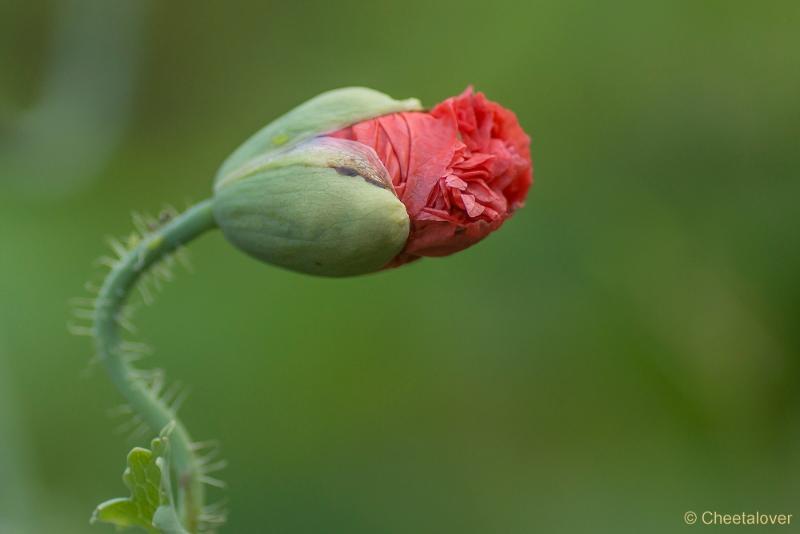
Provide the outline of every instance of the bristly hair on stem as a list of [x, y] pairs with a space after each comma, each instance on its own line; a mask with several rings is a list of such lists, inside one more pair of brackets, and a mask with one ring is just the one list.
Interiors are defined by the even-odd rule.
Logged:
[[96, 359], [105, 366], [113, 382], [127, 400], [127, 406], [118, 412], [132, 418], [118, 429], [140, 440], [148, 432], [156, 435], [165, 427], [170, 427], [170, 463], [177, 485], [178, 514], [184, 530], [192, 534], [210, 533], [225, 520], [224, 510], [218, 506], [205, 506], [206, 485], [221, 487], [222, 483], [208, 474], [224, 467], [224, 462], [216, 460], [216, 450], [201, 452], [204, 444], [192, 442], [188, 432], [177, 416], [177, 411], [186, 396], [186, 390], [178, 383], [166, 387], [163, 370], [136, 368], [136, 362], [151, 351], [148, 346], [125, 338], [122, 332], [135, 333], [135, 328], [131, 321], [132, 305], [129, 301], [130, 294], [137, 287], [145, 304], [152, 303], [154, 292], [160, 291], [163, 284], [173, 278], [172, 267], [178, 262], [187, 265], [183, 250], [184, 245], [216, 226], [210, 201], [206, 200], [193, 206], [180, 215], [175, 209], [165, 209], [157, 219], [134, 213], [134, 232], [123, 240], [113, 239], [107, 240], [115, 256], [103, 256], [97, 263], [110, 269], [99, 287], [86, 284], [93, 296], [74, 300], [74, 318], [90, 322], [88, 326], [71, 324], [70, 330], [77, 335], [86, 335], [95, 338]]

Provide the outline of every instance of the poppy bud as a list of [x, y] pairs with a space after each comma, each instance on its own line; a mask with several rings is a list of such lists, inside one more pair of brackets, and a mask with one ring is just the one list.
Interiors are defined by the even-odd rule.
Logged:
[[226, 160], [215, 178], [214, 215], [225, 236], [236, 246], [259, 259], [299, 272], [331, 276], [346, 276], [370, 272], [411, 261], [423, 256], [444, 256], [472, 245], [499, 227], [522, 204], [533, 179], [528, 139], [513, 113], [468, 88], [462, 95], [447, 100], [426, 113], [415, 99], [398, 101], [370, 89], [350, 88], [323, 93], [282, 116], [251, 137]]
[[388, 173], [372, 149], [356, 142], [319, 137], [324, 134], [363, 120], [394, 112], [420, 109], [420, 103], [414, 99], [399, 101], [379, 92], [364, 88], [345, 88], [324, 93], [310, 100], [277, 119], [255, 134], [231, 155], [222, 166], [215, 179], [214, 214], [218, 224], [229, 241], [241, 249], [261, 260], [293, 270], [317, 275], [344, 276], [367, 273], [381, 269], [401, 251], [408, 237], [409, 220], [404, 207], [395, 194]]

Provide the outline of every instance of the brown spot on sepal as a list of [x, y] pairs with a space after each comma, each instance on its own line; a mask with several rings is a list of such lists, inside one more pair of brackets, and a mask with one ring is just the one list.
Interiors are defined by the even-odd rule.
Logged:
[[351, 167], [343, 166], [333, 166], [332, 168], [339, 174], [345, 176], [354, 177], [359, 176], [366, 181], [366, 182], [379, 187], [385, 189], [391, 190], [387, 184], [380, 180], [369, 176], [365, 173], [361, 173], [356, 169]]

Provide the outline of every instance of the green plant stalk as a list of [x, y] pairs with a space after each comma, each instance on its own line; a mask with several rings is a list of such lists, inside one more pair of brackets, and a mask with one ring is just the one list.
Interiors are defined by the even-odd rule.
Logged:
[[170, 437], [172, 446], [171, 461], [178, 485], [178, 505], [185, 528], [191, 533], [196, 533], [199, 527], [205, 499], [202, 468], [187, 430], [170, 407], [147, 387], [124, 358], [120, 345], [122, 341], [118, 320], [128, 296], [138, 280], [153, 264], [166, 257], [178, 248], [209, 230], [217, 227], [211, 208], [211, 200], [206, 200], [194, 206], [149, 235], [124, 255], [105, 278], [98, 295], [94, 319], [94, 332], [97, 352], [108, 371], [113, 382], [130, 404], [133, 409], [153, 431], [157, 432], [171, 422], [175, 421], [175, 427]]

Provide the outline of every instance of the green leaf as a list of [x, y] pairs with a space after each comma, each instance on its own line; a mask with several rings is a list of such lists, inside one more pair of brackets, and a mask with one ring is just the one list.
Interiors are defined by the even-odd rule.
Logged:
[[120, 528], [138, 527], [152, 534], [185, 534], [171, 501], [171, 495], [169, 483], [169, 471], [166, 460], [168, 440], [164, 435], [151, 441], [151, 450], [138, 447], [131, 450], [127, 457], [127, 467], [123, 475], [123, 481], [131, 493], [131, 497], [112, 499], [101, 504], [96, 508], [91, 519], [91, 523], [100, 522], [112, 524]]

